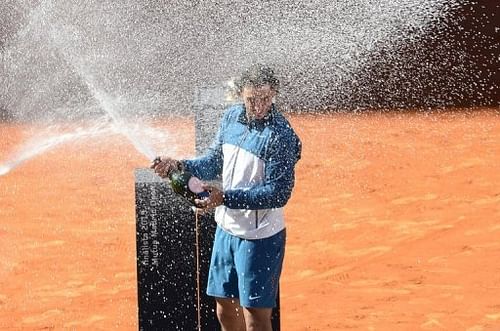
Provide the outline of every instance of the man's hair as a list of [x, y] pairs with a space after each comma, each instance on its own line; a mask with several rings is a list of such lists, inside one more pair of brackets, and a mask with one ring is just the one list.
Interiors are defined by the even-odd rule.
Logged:
[[234, 81], [238, 95], [242, 92], [244, 87], [260, 87], [268, 84], [271, 88], [277, 92], [279, 87], [280, 82], [275, 76], [274, 70], [270, 67], [266, 65], [260, 64], [254, 64], [242, 72], [241, 76]]

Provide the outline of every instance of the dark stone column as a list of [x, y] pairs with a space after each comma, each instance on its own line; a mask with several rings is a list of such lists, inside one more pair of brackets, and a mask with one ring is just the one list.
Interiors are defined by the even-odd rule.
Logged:
[[[148, 169], [139, 169], [135, 172], [137, 249], [138, 290], [139, 306], [139, 330], [197, 330], [197, 305], [195, 227], [195, 216], [188, 203], [173, 192], [169, 185]], [[200, 261], [201, 325], [203, 330], [221, 330], [215, 315], [215, 300], [205, 294], [211, 250], [215, 228], [213, 213], [199, 217]]]

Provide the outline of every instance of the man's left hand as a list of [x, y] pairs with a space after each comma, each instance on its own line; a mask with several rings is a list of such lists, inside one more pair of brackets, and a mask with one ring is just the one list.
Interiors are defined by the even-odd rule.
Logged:
[[207, 198], [203, 199], [196, 199], [195, 202], [197, 208], [202, 210], [204, 212], [210, 209], [216, 208], [218, 206], [222, 205], [223, 203], [224, 198], [223, 193], [220, 189], [215, 186], [207, 184], [203, 184], [203, 186], [202, 186], [205, 191], [209, 192], [209, 196]]

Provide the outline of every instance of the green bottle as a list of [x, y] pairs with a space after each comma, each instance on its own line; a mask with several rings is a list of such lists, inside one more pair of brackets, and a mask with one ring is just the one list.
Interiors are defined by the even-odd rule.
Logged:
[[203, 184], [201, 180], [194, 176], [189, 172], [185, 170], [173, 170], [169, 176], [170, 184], [174, 192], [182, 196], [188, 200], [191, 204], [195, 205], [195, 199], [203, 199], [208, 197], [209, 193], [202, 188]]
[[[188, 171], [184, 169], [175, 169], [170, 172], [169, 176], [169, 182], [174, 192], [180, 195], [188, 200], [192, 204], [196, 206], [195, 199], [203, 199], [208, 197], [210, 193], [203, 189], [203, 184], [201, 180], [194, 176]], [[154, 168], [157, 164], [161, 162], [161, 158], [158, 157], [153, 160], [152, 168]]]

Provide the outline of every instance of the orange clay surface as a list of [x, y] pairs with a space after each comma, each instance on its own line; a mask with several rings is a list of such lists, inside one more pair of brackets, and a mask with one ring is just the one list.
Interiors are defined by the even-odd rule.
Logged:
[[[303, 156], [297, 167], [297, 184], [292, 198], [286, 208], [288, 239], [284, 270], [281, 285], [282, 330], [500, 330], [500, 116], [497, 108], [464, 111], [338, 113], [329, 115], [299, 115], [289, 116], [303, 143]], [[66, 144], [29, 160], [0, 179], [0, 330], [137, 330], [137, 303], [135, 241], [134, 168], [147, 166], [148, 161], [122, 137], [114, 135], [100, 140]], [[188, 157], [193, 151], [194, 131], [192, 121], [184, 119], [166, 122], [162, 127], [175, 134], [176, 157]], [[0, 158], [3, 162], [37, 127], [0, 124]]]

